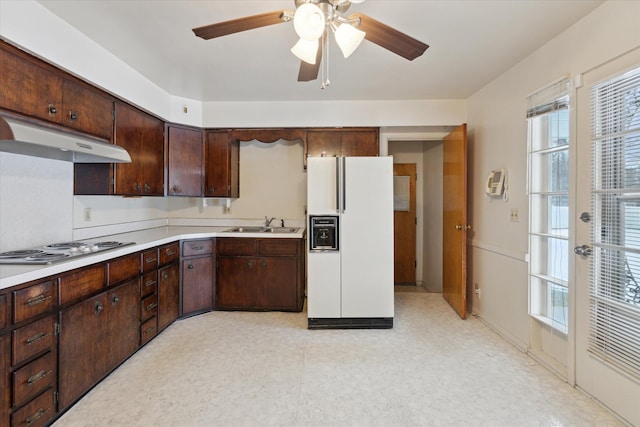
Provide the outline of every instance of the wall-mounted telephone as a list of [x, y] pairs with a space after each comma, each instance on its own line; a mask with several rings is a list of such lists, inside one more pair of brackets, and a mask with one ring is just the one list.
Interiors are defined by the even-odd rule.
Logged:
[[485, 190], [487, 195], [492, 196], [502, 196], [505, 189], [505, 185], [506, 173], [505, 169], [498, 169], [490, 172], [487, 178], [486, 188]]

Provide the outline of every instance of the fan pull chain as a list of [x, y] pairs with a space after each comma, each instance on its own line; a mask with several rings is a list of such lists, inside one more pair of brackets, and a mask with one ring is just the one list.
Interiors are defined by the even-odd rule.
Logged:
[[322, 47], [325, 66], [322, 70], [322, 80], [321, 89], [327, 88], [331, 83], [329, 79], [329, 50], [328, 35], [326, 31], [325, 32], [322, 41], [323, 46]]

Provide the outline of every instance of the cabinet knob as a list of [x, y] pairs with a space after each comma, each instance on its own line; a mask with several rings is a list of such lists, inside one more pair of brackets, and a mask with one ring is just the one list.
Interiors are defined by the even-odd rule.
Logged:
[[50, 115], [55, 115], [57, 113], [57, 109], [53, 104], [49, 104], [48, 106], [48, 110]]
[[209, 193], [215, 193], [215, 187], [210, 187], [209, 189]]
[[162, 275], [162, 280], [167, 280], [168, 276], [169, 275], [165, 272], [163, 272]]
[[69, 118], [72, 122], [73, 121], [77, 120], [78, 116], [76, 115], [78, 114], [72, 111], [69, 111]]
[[135, 191], [139, 191], [141, 190], [141, 186], [140, 183], [136, 182], [135, 181], [134, 186]]
[[194, 265], [192, 264], [188, 264], [187, 268], [189, 269], [193, 269], [194, 267]]
[[94, 313], [96, 315], [100, 314], [103, 310], [103, 305], [98, 302], [98, 303], [95, 304]]
[[251, 269], [253, 268], [253, 262], [254, 261], [250, 260], [248, 262], [248, 268]]
[[147, 183], [145, 183], [144, 188], [144, 189], [146, 192], [150, 192], [151, 190], [151, 186]]
[[181, 193], [182, 191], [181, 187], [177, 185], [174, 185], [172, 188], [173, 193]]
[[112, 300], [113, 304], [117, 304], [120, 300], [118, 296], [116, 295], [115, 294], [112, 298]]
[[266, 260], [262, 260], [262, 267], [265, 268], [266, 268], [267, 264], [267, 261]]

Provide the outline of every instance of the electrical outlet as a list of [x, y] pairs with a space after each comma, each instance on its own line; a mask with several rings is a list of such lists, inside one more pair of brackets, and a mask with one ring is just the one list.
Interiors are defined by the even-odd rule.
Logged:
[[478, 299], [482, 298], [481, 297], [481, 291], [479, 286], [478, 283], [474, 283], [474, 293], [478, 295]]
[[511, 222], [519, 222], [519, 209], [517, 208], [511, 208], [510, 214], [510, 218]]
[[85, 208], [84, 211], [84, 221], [91, 221], [92, 217], [92, 212], [91, 208]]

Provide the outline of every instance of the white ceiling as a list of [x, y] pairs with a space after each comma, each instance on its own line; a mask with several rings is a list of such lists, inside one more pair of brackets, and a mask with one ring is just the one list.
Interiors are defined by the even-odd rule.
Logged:
[[350, 58], [343, 59], [333, 39], [330, 46], [329, 66], [331, 85], [325, 90], [320, 89], [320, 80], [306, 83], [297, 82], [299, 61], [289, 50], [297, 40], [292, 24], [286, 23], [265, 27], [206, 41], [194, 36], [191, 28], [270, 11], [296, 8], [294, 1], [156, 0], [117, 1], [113, 0], [74, 1], [64, 0], [40, 0], [41, 4], [117, 56], [172, 95], [206, 101], [325, 100], [456, 99], [465, 99], [601, 4], [601, 0], [442, 0], [372, 0], [352, 5], [350, 11], [363, 13], [430, 45], [424, 55], [413, 61], [408, 61], [366, 40]]

